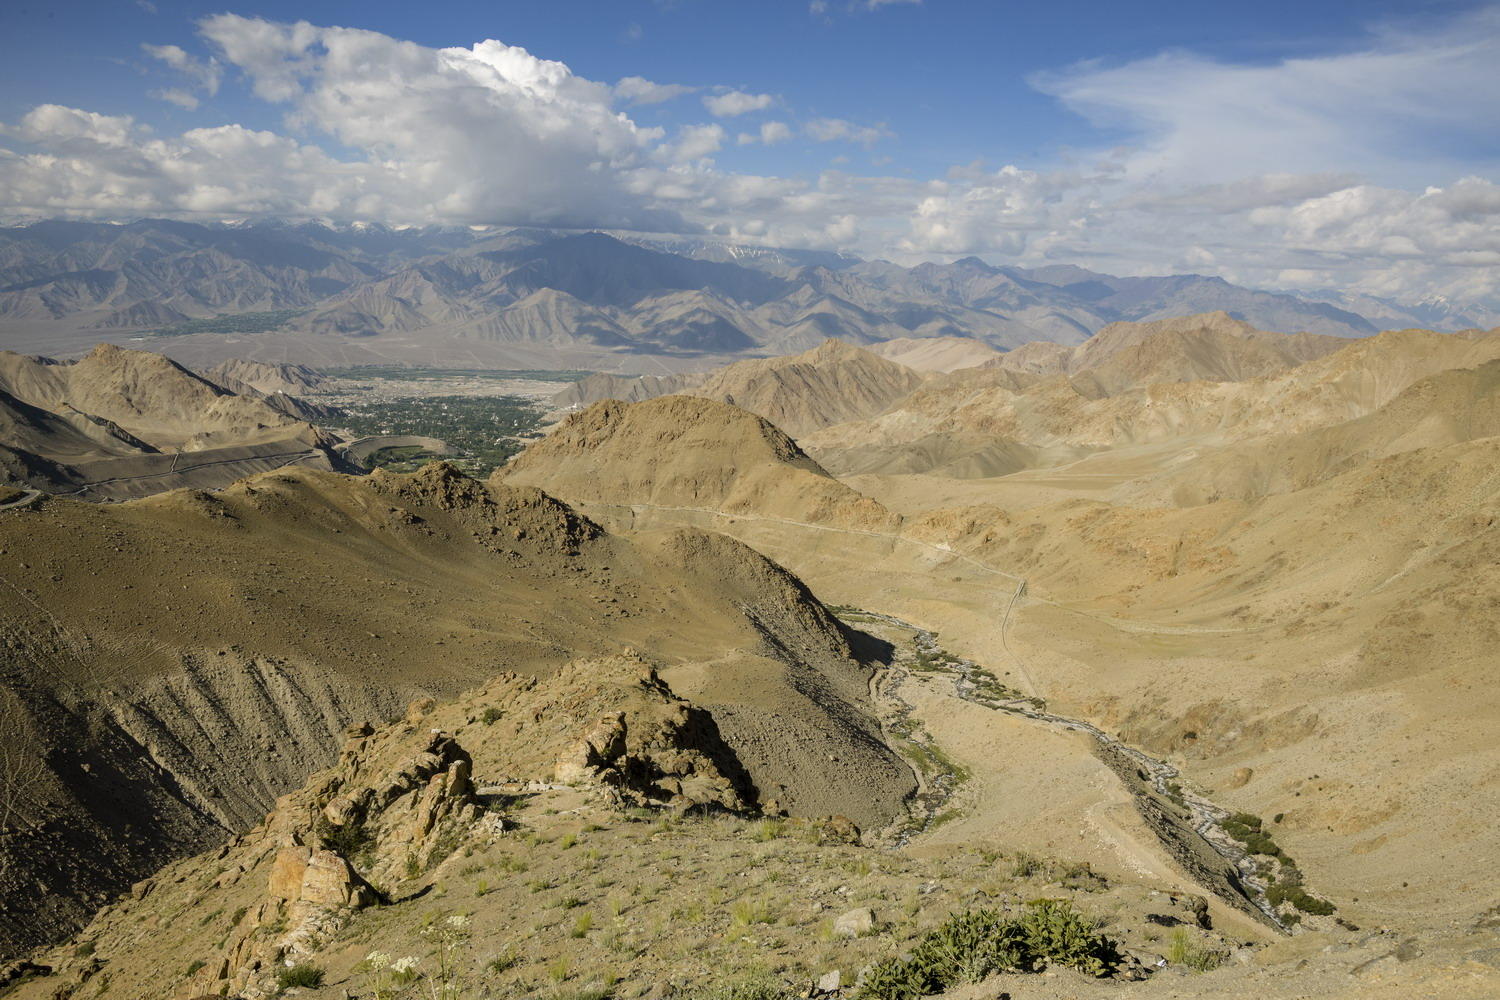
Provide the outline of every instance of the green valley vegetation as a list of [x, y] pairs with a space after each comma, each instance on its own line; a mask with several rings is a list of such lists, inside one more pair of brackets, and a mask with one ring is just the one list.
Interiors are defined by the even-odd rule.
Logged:
[[528, 380], [547, 382], [572, 383], [595, 373], [587, 370], [515, 370], [409, 367], [398, 365], [364, 365], [344, 368], [320, 368], [321, 373], [331, 378], [353, 380], [439, 381], [457, 378], [469, 378], [502, 381]]
[[396, 471], [411, 471], [440, 456], [448, 460], [481, 479], [524, 447], [521, 439], [537, 431], [544, 411], [539, 405], [521, 397], [432, 396], [367, 402], [345, 407], [344, 428], [356, 437], [381, 435], [433, 437], [446, 442], [452, 452], [444, 457], [414, 447], [391, 447], [373, 453], [365, 463], [371, 467], [384, 467]]
[[223, 334], [248, 333], [260, 333], [279, 329], [307, 311], [292, 309], [226, 314], [210, 318], [195, 319], [149, 331], [148, 336], [164, 337], [183, 336], [202, 333]]

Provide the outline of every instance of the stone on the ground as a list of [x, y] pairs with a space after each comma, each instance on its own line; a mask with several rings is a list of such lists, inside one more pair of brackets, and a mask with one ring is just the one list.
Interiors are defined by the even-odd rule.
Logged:
[[873, 932], [876, 926], [876, 918], [874, 913], [868, 906], [848, 911], [838, 917], [833, 928], [834, 935], [838, 937], [851, 938], [861, 937]]

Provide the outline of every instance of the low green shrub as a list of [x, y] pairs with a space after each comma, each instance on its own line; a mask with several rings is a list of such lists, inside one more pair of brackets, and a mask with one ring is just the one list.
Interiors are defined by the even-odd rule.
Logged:
[[921, 939], [908, 957], [883, 960], [868, 971], [860, 996], [869, 1000], [910, 1000], [943, 992], [954, 985], [979, 982], [997, 972], [1039, 972], [1050, 964], [1071, 967], [1095, 976], [1107, 975], [1121, 959], [1117, 948], [1111, 940], [1097, 933], [1097, 926], [1063, 900], [1034, 900], [1019, 917], [1009, 917], [996, 910], [983, 909], [956, 914]]
[[1181, 965], [1199, 972], [1211, 971], [1222, 965], [1227, 959], [1227, 953], [1209, 948], [1194, 940], [1186, 928], [1179, 927], [1173, 932], [1166, 957], [1171, 964]]
[[1284, 903], [1289, 903], [1297, 909], [1305, 913], [1325, 916], [1330, 915], [1337, 909], [1332, 902], [1312, 895], [1299, 886], [1279, 883], [1267, 889], [1267, 901], [1277, 908]]
[[307, 963], [300, 963], [281, 970], [277, 976], [277, 983], [278, 989], [283, 990], [296, 987], [307, 988], [319, 988], [323, 983], [326, 975], [322, 969]]
[[329, 822], [326, 817], [320, 816], [315, 828], [315, 832], [325, 848], [336, 852], [347, 859], [353, 859], [372, 845], [374, 838], [361, 824], [355, 823], [337, 826]]

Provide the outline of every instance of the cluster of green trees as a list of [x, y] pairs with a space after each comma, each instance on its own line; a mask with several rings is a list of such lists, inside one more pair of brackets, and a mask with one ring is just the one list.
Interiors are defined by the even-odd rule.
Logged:
[[[390, 435], [435, 437], [447, 443], [454, 453], [445, 457], [471, 474], [483, 478], [522, 448], [521, 438], [538, 430], [543, 412], [539, 406], [522, 397], [435, 396], [358, 404], [346, 408], [345, 427], [356, 436]], [[434, 457], [408, 448], [385, 449], [373, 456], [374, 462], [397, 471], [406, 471]]]
[[1289, 902], [1297, 911], [1317, 915], [1330, 915], [1337, 909], [1332, 902], [1312, 895], [1303, 888], [1303, 876], [1295, 861], [1283, 851], [1270, 834], [1263, 829], [1264, 824], [1261, 818], [1252, 814], [1240, 812], [1232, 815], [1222, 825], [1224, 830], [1243, 844], [1249, 853], [1275, 859], [1279, 866], [1278, 874], [1267, 890], [1267, 902], [1278, 908]]
[[430, 367], [411, 367], [399, 365], [363, 365], [343, 368], [321, 368], [322, 373], [331, 377], [353, 380], [367, 380], [438, 381], [459, 378], [505, 381], [526, 380], [565, 383], [576, 382], [593, 373], [585, 370], [488, 370]]

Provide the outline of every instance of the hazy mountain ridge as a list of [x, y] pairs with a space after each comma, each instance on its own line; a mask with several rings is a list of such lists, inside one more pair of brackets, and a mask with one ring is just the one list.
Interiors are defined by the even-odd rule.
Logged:
[[1348, 300], [1349, 307], [1292, 295], [1252, 290], [1200, 275], [1122, 278], [1070, 266], [997, 268], [975, 258], [908, 268], [827, 251], [796, 251], [696, 240], [619, 239], [601, 232], [579, 234], [523, 229], [500, 233], [436, 227], [409, 230], [275, 223], [216, 225], [144, 220], [124, 225], [54, 221], [0, 230], [0, 324], [60, 331], [109, 330], [124, 335], [241, 313], [267, 313], [294, 340], [312, 335], [385, 340], [418, 349], [426, 343], [475, 341], [590, 353], [727, 357], [795, 353], [833, 336], [860, 345], [907, 338], [966, 337], [1003, 350], [1038, 340], [1076, 345], [1113, 321], [1147, 321], [1220, 309], [1258, 328], [1349, 337], [1370, 335], [1385, 326], [1466, 326], [1483, 311], [1403, 307], [1366, 297]]

